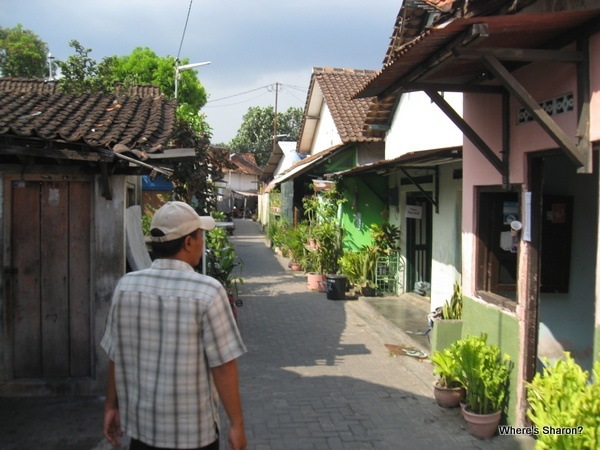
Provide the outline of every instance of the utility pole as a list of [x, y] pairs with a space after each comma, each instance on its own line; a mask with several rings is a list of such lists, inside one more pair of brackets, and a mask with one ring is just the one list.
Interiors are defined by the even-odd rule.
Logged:
[[277, 139], [277, 126], [278, 104], [278, 96], [279, 84], [277, 81], [275, 84], [275, 97], [274, 116], [274, 120], [273, 141], [273, 152], [275, 151]]

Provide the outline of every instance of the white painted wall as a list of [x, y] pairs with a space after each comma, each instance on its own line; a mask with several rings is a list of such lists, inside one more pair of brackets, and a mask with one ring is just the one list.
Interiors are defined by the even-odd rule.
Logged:
[[[462, 201], [462, 179], [453, 179], [453, 170], [462, 168], [460, 162], [440, 165], [439, 213], [435, 213], [435, 207], [432, 208], [432, 263], [431, 286], [431, 310], [443, 305], [445, 301], [452, 297], [454, 281], [461, 281], [461, 223]], [[402, 257], [406, 266], [407, 235], [406, 237], [407, 220], [404, 214], [406, 203], [407, 193], [419, 191], [416, 187], [406, 185], [399, 187], [399, 205], [390, 207], [389, 221], [400, 228], [401, 232], [400, 244]], [[399, 186], [400, 173], [390, 177], [390, 187]], [[434, 184], [422, 184], [422, 188], [427, 191], [434, 192]], [[414, 286], [407, 286], [406, 273], [402, 283], [405, 287], [405, 291], [413, 291]]]
[[329, 109], [325, 102], [323, 102], [320, 117], [311, 148], [310, 154], [313, 155], [334, 146], [342, 143], [342, 142]]
[[[386, 136], [386, 159], [392, 159], [407, 153], [415, 151], [461, 146], [463, 142], [463, 135], [453, 123], [430, 99], [424, 92], [410, 92], [402, 95], [399, 105], [393, 118], [391, 127]], [[444, 93], [445, 100], [462, 116], [462, 93]]]

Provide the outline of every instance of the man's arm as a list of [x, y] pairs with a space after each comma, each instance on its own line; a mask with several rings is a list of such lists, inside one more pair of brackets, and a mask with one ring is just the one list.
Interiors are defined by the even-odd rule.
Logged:
[[120, 448], [120, 438], [123, 433], [121, 429], [115, 378], [115, 370], [114, 361], [109, 360], [108, 368], [106, 394], [103, 427], [103, 435], [114, 448]]
[[243, 416], [240, 396], [239, 393], [239, 384], [237, 364], [235, 359], [220, 366], [211, 368], [212, 375], [223, 406], [230, 422], [230, 429], [228, 433], [228, 441], [231, 449], [236, 450], [245, 450], [247, 443], [244, 428]]

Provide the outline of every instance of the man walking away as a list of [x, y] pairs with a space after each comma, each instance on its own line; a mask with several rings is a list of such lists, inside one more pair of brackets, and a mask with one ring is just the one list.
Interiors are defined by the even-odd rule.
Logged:
[[224, 288], [214, 279], [195, 272], [193, 267], [199, 265], [203, 249], [202, 230], [214, 229], [215, 221], [210, 217], [201, 217], [187, 203], [171, 201], [155, 212], [151, 226], [151, 245], [156, 258], [149, 269], [128, 273], [119, 282], [114, 292], [104, 337], [100, 343], [109, 356], [108, 374], [103, 429], [104, 437], [117, 448], [123, 431], [131, 437], [130, 449], [219, 449], [218, 401], [219, 397], [230, 422], [228, 437], [229, 447], [235, 450], [245, 450], [246, 442], [238, 381], [237, 358], [246, 351], [235, 322]]

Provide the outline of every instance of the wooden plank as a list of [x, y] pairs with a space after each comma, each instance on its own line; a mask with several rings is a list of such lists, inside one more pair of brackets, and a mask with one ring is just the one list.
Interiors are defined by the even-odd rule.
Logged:
[[14, 378], [31, 377], [38, 377], [42, 375], [40, 307], [41, 303], [39, 243], [40, 239], [39, 204], [39, 182], [12, 181], [12, 267], [8, 268], [13, 272], [13, 306], [12, 310], [13, 332], [12, 340], [13, 350], [13, 374]]
[[523, 106], [574, 163], [578, 167], [586, 166], [587, 161], [587, 155], [582, 155], [576, 146], [565, 133], [556, 123], [543, 109], [539, 104], [508, 70], [495, 58], [488, 56], [484, 56], [481, 60], [488, 70], [490, 70], [509, 92], [519, 100]]
[[68, 285], [68, 182], [41, 182], [41, 253], [42, 313], [41, 317], [42, 329], [42, 376], [47, 377], [65, 377], [69, 375], [69, 324]]
[[578, 51], [557, 50], [537, 49], [503, 48], [496, 48], [483, 47], [479, 48], [457, 48], [453, 50], [456, 56], [467, 59], [478, 59], [484, 56], [493, 56], [499, 60], [523, 62], [548, 61], [557, 62], [580, 62], [583, 58], [583, 54]]
[[431, 99], [463, 133], [477, 148], [483, 155], [496, 169], [503, 177], [505, 173], [505, 168], [501, 160], [485, 142], [449, 104], [444, 99], [438, 92], [434, 91], [424, 91]]
[[90, 290], [90, 267], [91, 199], [91, 182], [70, 182], [69, 187], [69, 277], [69, 321], [70, 339], [69, 343], [70, 361], [70, 377], [76, 377], [91, 376], [91, 349], [90, 316], [91, 295]]
[[93, 162], [102, 161], [112, 161], [112, 159], [105, 155], [92, 151], [80, 151], [68, 149], [54, 149], [30, 147], [17, 145], [10, 145], [0, 148], [0, 154], [5, 155], [27, 156], [36, 157], [82, 161], [89, 161]]

